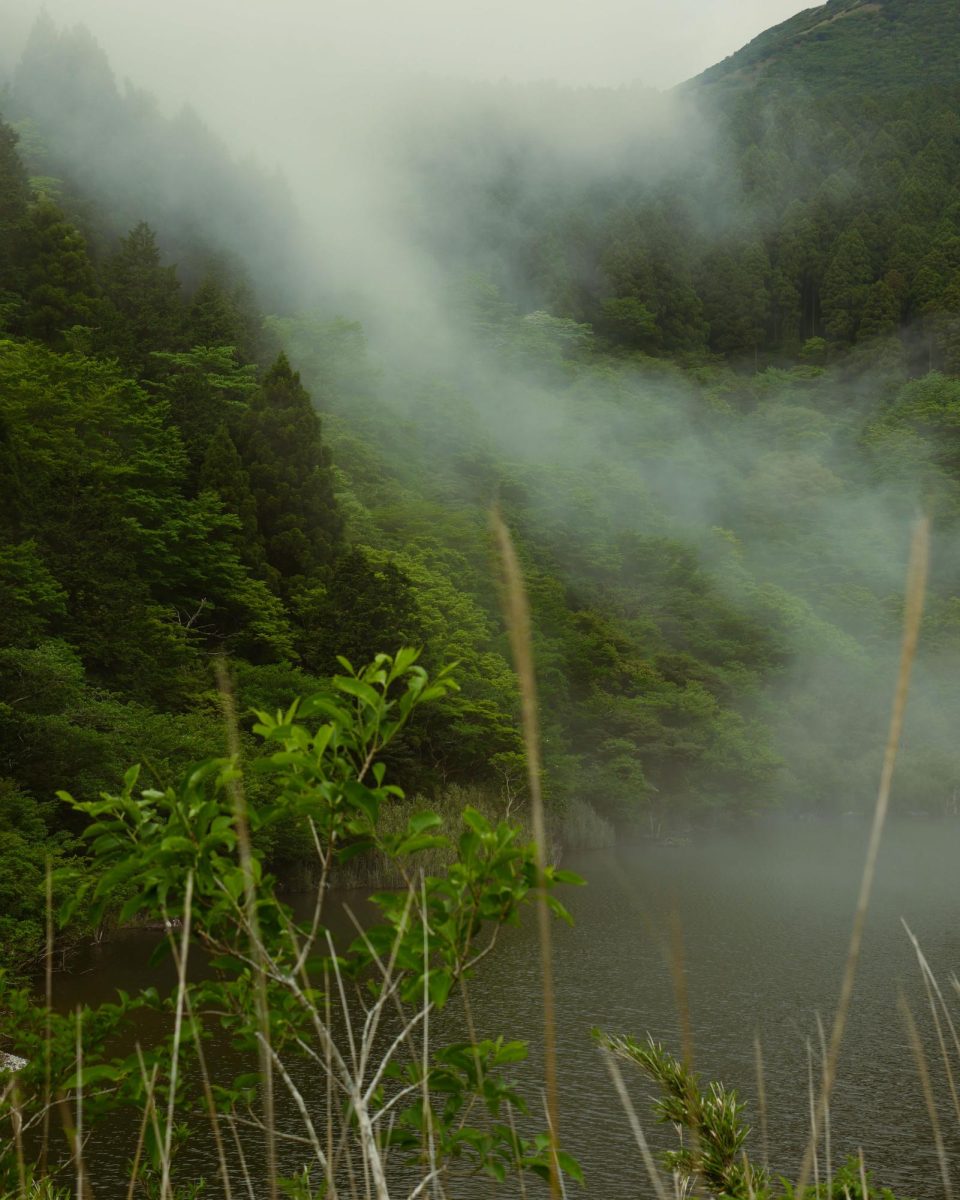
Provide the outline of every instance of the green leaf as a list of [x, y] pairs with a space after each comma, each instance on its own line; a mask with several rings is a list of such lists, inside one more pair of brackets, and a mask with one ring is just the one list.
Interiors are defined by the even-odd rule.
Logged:
[[414, 835], [422, 833], [429, 829], [433, 829], [442, 826], [442, 820], [440, 816], [434, 812], [430, 811], [424, 811], [411, 816], [407, 824], [407, 830], [410, 835]]
[[161, 850], [166, 853], [179, 852], [187, 852], [192, 853], [196, 848], [194, 844], [190, 839], [180, 836], [171, 836], [164, 839], [161, 843]]
[[487, 819], [477, 810], [469, 806], [463, 810], [462, 819], [465, 824], [478, 835], [485, 836], [492, 833], [492, 827]]
[[558, 1150], [556, 1154], [558, 1164], [561, 1170], [581, 1185], [585, 1184], [583, 1171], [579, 1163], [571, 1155], [564, 1151]]
[[572, 927], [574, 923], [572, 916], [562, 903], [554, 896], [547, 894], [545, 897], [546, 902], [551, 911], [559, 918]]
[[578, 874], [569, 870], [556, 868], [552, 872], [552, 879], [558, 883], [576, 886], [586, 886], [586, 880]]
[[106, 1064], [85, 1066], [79, 1071], [70, 1076], [63, 1084], [65, 1090], [75, 1090], [79, 1085], [85, 1089], [98, 1082], [115, 1082], [122, 1077], [122, 1071], [116, 1067]]
[[382, 701], [381, 695], [370, 685], [352, 677], [336, 676], [333, 681], [335, 687], [340, 691], [356, 697], [361, 700], [370, 708], [378, 708]]
[[453, 983], [453, 976], [447, 969], [431, 970], [428, 983], [429, 998], [440, 1008], [444, 1007]]

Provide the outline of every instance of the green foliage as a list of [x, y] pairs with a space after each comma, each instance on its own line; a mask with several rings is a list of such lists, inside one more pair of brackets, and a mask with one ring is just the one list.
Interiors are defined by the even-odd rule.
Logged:
[[24, 239], [30, 195], [26, 172], [17, 152], [18, 137], [12, 128], [0, 119], [0, 332], [20, 306], [15, 294], [23, 288], [22, 271], [26, 257]]
[[[921, 79], [932, 85], [950, 86], [956, 81], [951, 68], [957, 45], [957, 32], [950, 0], [930, 0], [919, 6], [908, 0], [828, 0], [828, 4], [811, 8], [753, 39], [746, 47], [705, 72], [699, 79], [713, 89], [753, 89], [791, 91], [799, 86], [805, 93], [880, 94], [886, 91], [911, 93]], [[871, 48], [869, 54], [863, 53], [865, 43]]]
[[[83, 1088], [86, 1127], [95, 1129], [120, 1109], [143, 1110], [152, 1079], [154, 1101], [185, 1117], [196, 1105], [190, 1090], [176, 1087], [177, 1070], [188, 1070], [212, 1024], [227, 1031], [241, 1056], [268, 1045], [276, 1076], [288, 1082], [295, 1063], [328, 1064], [331, 1086], [346, 1103], [345, 1113], [329, 1112], [376, 1179], [384, 1176], [387, 1154], [425, 1172], [484, 1171], [497, 1181], [518, 1170], [549, 1175], [550, 1139], [519, 1136], [513, 1115], [526, 1112], [521, 1096], [505, 1073], [526, 1056], [524, 1045], [499, 1039], [420, 1048], [419, 1029], [492, 949], [498, 933], [539, 891], [577, 878], [548, 868], [541, 876], [532, 850], [509, 824], [492, 825], [476, 810], [466, 808], [453, 863], [442, 876], [418, 873], [418, 856], [445, 840], [437, 831], [441, 818], [428, 811], [415, 812], [399, 832], [384, 832], [380, 812], [403, 798], [400, 789], [386, 782], [382, 754], [420, 706], [440, 699], [456, 687], [446, 670], [429, 679], [410, 649], [378, 656], [370, 666], [334, 677], [332, 694], [300, 700], [275, 714], [261, 712], [256, 732], [266, 751], [256, 764], [270, 790], [255, 807], [244, 803], [239, 762], [221, 758], [200, 763], [168, 789], [139, 788], [139, 768], [128, 770], [121, 792], [90, 801], [65, 800], [90, 821], [83, 833], [92, 861], [63, 875], [71, 893], [63, 911], [66, 919], [87, 904], [96, 922], [120, 905], [119, 920], [140, 916], [184, 926], [177, 953], [189, 953], [187, 933], [211, 955], [212, 977], [183, 987], [162, 1003], [153, 991], [64, 1017], [44, 1012], [0, 977], [0, 1005], [13, 1016], [26, 1066], [18, 1073], [18, 1094], [0, 1093], [0, 1120], [16, 1102], [28, 1129], [40, 1119], [47, 1069], [56, 1094], [71, 1103]], [[348, 948], [335, 951], [322, 924], [327, 877], [334, 862], [375, 849], [392, 859], [408, 881], [408, 890], [373, 897], [382, 922], [364, 930]], [[292, 818], [310, 830], [321, 870], [314, 920], [300, 925], [278, 897], [263, 858], [262, 838], [272, 825]], [[139, 1057], [109, 1055], [115, 1032], [147, 1006], [188, 1013], [183, 1031]], [[222, 1118], [248, 1120], [255, 1107], [256, 1080], [246, 1070], [209, 1093]], [[346, 1033], [324, 1013], [345, 980], [357, 985], [365, 1019]], [[407, 1027], [386, 1050], [375, 1040], [381, 1015], [397, 1006]], [[149, 1163], [170, 1172], [170, 1144], [155, 1122], [146, 1146]], [[10, 1145], [0, 1151], [0, 1188], [15, 1186], [18, 1158]], [[316, 1169], [329, 1187], [338, 1174], [313, 1136]], [[68, 1137], [50, 1148], [52, 1169], [70, 1160]], [[78, 1022], [85, 1048], [80, 1072], [75, 1055]], [[577, 1165], [563, 1153], [559, 1166], [579, 1178]], [[551, 893], [550, 906], [564, 918], [565, 910]], [[314, 1124], [302, 1109], [308, 1136]]]
[[124, 365], [139, 373], [147, 369], [152, 352], [176, 350], [182, 344], [184, 317], [180, 285], [175, 267], [162, 265], [161, 254], [154, 231], [144, 222], [140, 222], [120, 243], [118, 248], [106, 265], [104, 277], [104, 290], [108, 306], [98, 343], [98, 348], [119, 358]]
[[26, 235], [30, 266], [25, 278], [26, 308], [23, 324], [24, 335], [61, 347], [65, 345], [65, 332], [75, 325], [88, 326], [96, 321], [97, 290], [94, 273], [83, 238], [52, 201], [42, 196], [30, 211]]
[[222, 423], [207, 443], [197, 482], [197, 492], [209, 492], [215, 496], [226, 513], [236, 518], [238, 525], [235, 535], [235, 543], [241, 560], [259, 575], [265, 570], [264, 546], [258, 523], [256, 501], [250, 486], [249, 474], [244, 468], [234, 442], [226, 425]]
[[611, 1037], [595, 1031], [595, 1037], [604, 1050], [637, 1066], [660, 1086], [663, 1096], [654, 1104], [658, 1120], [688, 1132], [691, 1138], [691, 1148], [666, 1152], [663, 1163], [670, 1173], [678, 1175], [686, 1186], [701, 1184], [710, 1192], [733, 1197], [746, 1197], [766, 1193], [765, 1172], [752, 1166], [742, 1153], [749, 1130], [741, 1120], [745, 1106], [719, 1083], [711, 1083], [705, 1093], [694, 1073], [651, 1038], [643, 1045], [626, 1036]]
[[247, 400], [257, 387], [256, 372], [252, 365], [240, 363], [233, 345], [197, 344], [189, 351], [173, 352], [165, 350], [152, 352], [150, 367], [152, 389], [168, 403], [170, 416], [179, 429], [190, 463], [192, 482], [212, 440], [222, 425], [235, 426], [244, 414]]
[[342, 538], [342, 523], [334, 498], [328, 453], [321, 440], [320, 421], [303, 386], [284, 355], [280, 356], [265, 376], [240, 425], [238, 434], [240, 454], [250, 479], [266, 560], [280, 580], [307, 579], [331, 564]]
[[[752, 1163], [744, 1148], [751, 1129], [742, 1122], [746, 1105], [721, 1083], [711, 1082], [705, 1091], [695, 1073], [650, 1036], [644, 1044], [624, 1035], [611, 1036], [594, 1029], [594, 1039], [604, 1052], [633, 1064], [657, 1084], [663, 1095], [653, 1104], [658, 1120], [674, 1127], [683, 1145], [688, 1134], [690, 1146], [663, 1154], [663, 1164], [682, 1194], [689, 1188], [703, 1187], [708, 1193], [737, 1200], [770, 1200], [778, 1195], [785, 1200], [795, 1200], [795, 1188], [782, 1176], [777, 1189], [765, 1170]], [[867, 1200], [868, 1194], [895, 1200], [892, 1191], [878, 1186], [852, 1157], [833, 1173], [829, 1200]], [[822, 1187], [810, 1187], [802, 1194], [809, 1200], [825, 1195]]]

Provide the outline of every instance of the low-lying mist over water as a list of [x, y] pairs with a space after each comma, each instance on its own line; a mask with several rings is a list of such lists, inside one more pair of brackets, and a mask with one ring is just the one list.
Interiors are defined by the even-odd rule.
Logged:
[[[555, 937], [562, 1138], [586, 1169], [587, 1195], [619, 1200], [647, 1194], [651, 1186], [589, 1029], [629, 1030], [679, 1048], [685, 1021], [692, 1032], [694, 1063], [702, 1079], [723, 1079], [746, 1102], [752, 1155], [795, 1172], [809, 1134], [808, 1043], [818, 1079], [822, 1060], [815, 1016], [828, 1023], [832, 1016], [857, 892], [866, 828], [859, 820], [840, 827], [772, 825], [737, 837], [707, 837], [686, 845], [575, 856], [570, 863], [590, 881], [570, 902], [576, 924]], [[953, 823], [894, 823], [886, 837], [836, 1092], [831, 1101], [831, 1147], [838, 1163], [862, 1148], [868, 1168], [897, 1194], [925, 1199], [941, 1195], [936, 1153], [898, 1001], [902, 991], [926, 1037], [936, 1037], [916, 958], [900, 919], [906, 920], [943, 987], [956, 957], [954, 862], [960, 849], [960, 831]], [[535, 1082], [542, 1067], [542, 1033], [534, 921], [506, 935], [493, 962], [483, 965], [471, 990], [471, 1017], [478, 1036], [497, 1036], [504, 1028], [532, 1043], [527, 1079]], [[113, 946], [94, 948], [56, 988], [61, 1008], [159, 978], [147, 959], [157, 936], [140, 932]], [[630, 1079], [632, 1099], [655, 1148], [670, 1149], [676, 1141], [672, 1127], [660, 1128], [648, 1120], [649, 1082]], [[348, 939], [351, 926], [338, 905], [366, 914], [358, 892], [335, 895], [329, 919], [338, 936]], [[124, 1160], [106, 1143], [94, 1150], [104, 1180], [123, 1180]], [[196, 1176], [210, 1174], [212, 1147], [199, 1135], [184, 1152]], [[457, 1004], [441, 1017], [444, 1036], [462, 1036], [464, 1012]], [[682, 954], [687, 1012], [681, 1017], [674, 968]], [[462, 1180], [458, 1196], [488, 1196], [487, 1182]], [[755, 1045], [760, 1038], [766, 1111], [761, 1113]], [[297, 1132], [298, 1116], [291, 1105], [281, 1118], [284, 1128]], [[948, 1133], [949, 1154], [960, 1152], [955, 1128]], [[531, 1124], [537, 1126], [537, 1095], [530, 1089]], [[761, 1144], [761, 1122], [767, 1127], [767, 1148]]]

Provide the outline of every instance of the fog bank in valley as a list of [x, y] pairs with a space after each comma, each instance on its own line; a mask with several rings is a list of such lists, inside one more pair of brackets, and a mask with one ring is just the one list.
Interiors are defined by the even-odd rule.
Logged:
[[[46, 7], [56, 22], [86, 21], [119, 74], [156, 91], [168, 113], [189, 102], [233, 152], [281, 169], [300, 223], [294, 259], [258, 255], [255, 281], [282, 305], [315, 311], [288, 342], [295, 360], [341, 420], [351, 419], [349, 398], [324, 395], [324, 325], [339, 314], [362, 321], [369, 342], [365, 399], [397, 416], [420, 463], [447, 463], [449, 495], [486, 503], [505, 481], [524, 489], [524, 522], [550, 547], [567, 546], [576, 579], [605, 595], [604, 554], [630, 556], [622, 547], [631, 536], [676, 539], [691, 548], [729, 601], [774, 629], [785, 646], [779, 674], [751, 702], [752, 714], [774, 728], [792, 799], [802, 802], [864, 805], [879, 763], [898, 640], [898, 611], [908, 531], [918, 498], [880, 482], [851, 419], [869, 425], [891, 393], [881, 371], [759, 381], [719, 369], [705, 390], [671, 366], [637, 360], [604, 361], [596, 334], [564, 313], [545, 312], [522, 259], [541, 224], [570, 208], [572, 230], [658, 194], [689, 200], [691, 229], [719, 243], [749, 215], [735, 160], [719, 122], [684, 96], [653, 90], [688, 77], [797, 8], [797, 4], [689, 1], [671, 6], [669, 23], [654, 3], [472, 5], [358, 3], [349, 5], [170, 3], [160, 11], [107, 0], [53, 0]], [[947, 796], [952, 738], [938, 701], [960, 673], [948, 655], [923, 665], [907, 752], [928, 763], [932, 789]], [[480, 488], [448, 464], [485, 458], [497, 464]], [[570, 288], [595, 286], [596, 264], [585, 263]], [[115, 149], [93, 137], [88, 153], [108, 164]], [[817, 783], [808, 786], [802, 771], [816, 757]], [[13, 38], [27, 26], [26, 10], [18, 5]]]

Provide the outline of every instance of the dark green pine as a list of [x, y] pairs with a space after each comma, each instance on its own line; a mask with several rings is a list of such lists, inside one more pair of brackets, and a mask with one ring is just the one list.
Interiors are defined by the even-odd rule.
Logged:
[[210, 491], [218, 497], [225, 511], [236, 517], [240, 524], [236, 540], [236, 548], [242, 561], [258, 574], [262, 574], [266, 565], [263, 540], [257, 523], [257, 504], [250, 486], [250, 479], [226, 425], [222, 423], [209, 442], [199, 473], [198, 492]]
[[321, 438], [321, 422], [297, 373], [293, 371], [285, 355], [281, 354], [264, 378], [240, 426], [238, 441], [241, 457], [249, 476], [267, 561], [284, 581], [306, 578], [330, 566], [341, 544], [343, 523], [334, 494], [328, 453]]

